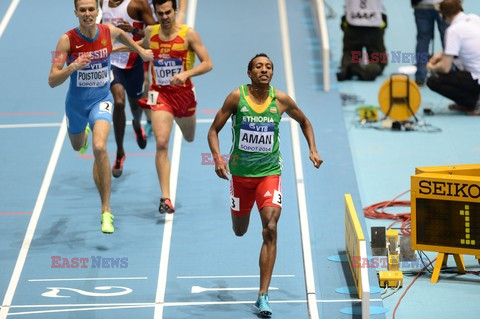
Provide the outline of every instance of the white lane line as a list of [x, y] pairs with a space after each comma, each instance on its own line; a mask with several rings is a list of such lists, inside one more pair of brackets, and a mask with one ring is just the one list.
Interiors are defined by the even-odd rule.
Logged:
[[[74, 308], [66, 309], [44, 310], [10, 313], [9, 316], [20, 315], [27, 315], [48, 313], [71, 312], [87, 311], [110, 310], [124, 309], [145, 308], [154, 308], [156, 305], [152, 303], [124, 303], [122, 304], [79, 304], [45, 305], [31, 306], [27, 305], [17, 306], [13, 306], [10, 308], [25, 308], [46, 307], [44, 308], [53, 307], [80, 307], [85, 306], [88, 308]], [[229, 301], [207, 302], [167, 302], [163, 304], [163, 307], [181, 307], [204, 306], [219, 305], [217, 306], [248, 304], [253, 304], [254, 300], [249, 300], [247, 301]], [[343, 300], [316, 300], [320, 303], [345, 303], [360, 302], [360, 299], [347, 299]], [[270, 300], [270, 303], [275, 304], [279, 304], [306, 303], [306, 300]], [[382, 299], [371, 299], [371, 301], [382, 301]]]
[[[248, 301], [223, 301], [201, 302], [167, 302], [163, 305], [166, 307], [172, 307], [193, 306], [216, 305], [221, 305], [244, 304], [253, 304], [256, 300], [250, 300]], [[331, 303], [356, 302], [360, 302], [360, 299], [341, 299], [337, 300], [316, 300], [317, 302], [322, 303]], [[269, 303], [285, 304], [286, 303], [306, 303], [306, 300], [269, 300]], [[381, 299], [371, 299], [371, 301], [384, 301]]]
[[23, 128], [30, 128], [49, 127], [57, 127], [61, 126], [61, 123], [32, 123], [30, 124], [2, 124], [0, 125], [0, 129]]
[[[194, 306], [217, 305], [226, 305], [247, 304], [254, 304], [256, 300], [249, 300], [247, 301], [223, 301], [201, 302], [171, 302], [165, 303], [166, 308], [167, 307], [173, 307]], [[269, 300], [269, 303], [304, 303], [307, 301], [303, 300]]]
[[64, 309], [48, 310], [44, 310], [34, 311], [24, 312], [10, 313], [9, 316], [22, 315], [42, 314], [49, 313], [75, 312], [84, 311], [110, 310], [124, 309], [141, 308], [149, 308], [153, 307], [153, 303], [149, 305], [136, 305], [124, 306], [104, 307], [82, 308]]
[[[174, 214], [166, 214], [162, 242], [158, 280], [155, 300], [154, 319], [163, 319], [163, 311], [167, 278], [169, 256], [173, 226]], [[175, 205], [177, 183], [179, 168], [181, 150], [182, 134], [180, 129], [176, 123], [175, 128], [171, 162], [170, 185], [171, 204]]]
[[88, 281], [109, 280], [145, 280], [149, 278], [147, 277], [113, 277], [111, 278], [65, 278], [45, 279], [30, 279], [27, 281], [32, 282], [42, 282], [61, 281]]
[[126, 306], [149, 306], [153, 307], [154, 303], [150, 302], [146, 303], [104, 303], [94, 304], [96, 303], [90, 304], [53, 304], [31, 305], [16, 305], [10, 307], [12, 308], [42, 308], [75, 307], [105, 307]]
[[65, 115], [61, 124], [48, 165], [32, 215], [30, 219], [23, 243], [21, 247], [4, 299], [0, 311], [0, 319], [6, 319], [9, 311], [9, 306], [10, 306], [23, 269], [28, 252], [38, 223], [48, 191], [60, 154], [67, 132], [66, 121]]
[[[51, 127], [58, 127], [62, 124], [60, 123], [27, 123], [23, 124], [0, 124], [0, 129], [7, 129], [26, 128], [30, 128]], [[206, 119], [197, 119], [196, 123], [199, 124], [209, 124], [213, 123], [214, 118], [208, 118]], [[286, 117], [287, 118], [282, 118], [281, 122], [290, 122], [290, 118]], [[131, 122], [127, 121], [126, 125], [132, 125]], [[142, 124], [145, 125], [147, 121], [142, 121]], [[227, 122], [231, 122], [231, 119], [228, 119]]]
[[[194, 294], [201, 293], [209, 291], [258, 291], [260, 287], [247, 287], [239, 288], [231, 287], [233, 288], [228, 287], [216, 288], [207, 288], [199, 286], [192, 286], [191, 293]], [[273, 287], [269, 287], [269, 290], [279, 290], [279, 288]]]
[[197, 7], [197, 0], [191, 0], [193, 1], [188, 1], [187, 8], [187, 19], [186, 24], [191, 27], [194, 28], [195, 24], [196, 13]]
[[6, 28], [18, 5], [20, 1], [21, 0], [13, 0], [10, 4], [5, 15], [0, 23], [0, 38], [1, 38]]
[[[290, 125], [292, 138], [292, 150], [294, 161], [298, 203], [298, 210], [300, 222], [303, 257], [305, 275], [306, 293], [309, 317], [311, 319], [318, 319], [319, 315], [316, 300], [316, 296], [314, 276], [308, 219], [308, 214], [306, 202], [303, 169], [299, 133], [299, 124], [295, 121], [290, 121]], [[288, 29], [288, 18], [285, 0], [278, 0], [280, 22], [282, 39], [282, 43], [284, 58], [285, 74], [287, 86], [287, 92], [294, 101], [295, 99], [295, 91], [291, 52], [291, 48]]]
[[[178, 276], [175, 278], [180, 279], [213, 279], [232, 278], [258, 278], [261, 276], [257, 275], [240, 275], [236, 276], [232, 275], [226, 275], [222, 276]], [[272, 275], [272, 278], [288, 278], [295, 277], [295, 275]]]
[[[174, 214], [166, 214], [165, 219], [164, 231], [162, 241], [159, 271], [156, 294], [154, 312], [154, 319], [163, 319], [163, 312], [167, 279], [169, 256], [173, 226]], [[175, 124], [175, 129], [172, 154], [171, 162], [170, 185], [170, 192], [172, 204], [175, 205], [178, 175], [179, 169], [182, 138], [183, 138], [179, 125]], [[197, 0], [188, 1], [187, 21], [187, 25], [194, 27], [197, 4]]]
[[[136, 306], [146, 306], [153, 307], [155, 304], [151, 302], [139, 303], [127, 303], [102, 303], [94, 304], [96, 303], [82, 304], [50, 304], [28, 305], [13, 305], [9, 308], [15, 309], [36, 308], [54, 308], [77, 307], [113, 307]], [[243, 304], [255, 302], [252, 300], [248, 300], [246, 301], [213, 301], [183, 302], [165, 302], [163, 306], [170, 307], [214, 305]], [[323, 303], [332, 303], [355, 302], [361, 302], [361, 299], [337, 299], [323, 300], [321, 299], [316, 302]], [[305, 303], [307, 300], [270, 300], [269, 303]], [[381, 299], [370, 299], [370, 301], [384, 301]]]

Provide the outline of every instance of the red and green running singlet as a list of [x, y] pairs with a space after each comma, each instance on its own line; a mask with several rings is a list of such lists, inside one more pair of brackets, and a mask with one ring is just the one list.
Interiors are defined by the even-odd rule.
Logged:
[[232, 115], [232, 135], [233, 145], [230, 153], [229, 168], [232, 175], [248, 177], [260, 177], [272, 175], [280, 175], [282, 170], [282, 161], [281, 154], [279, 150], [279, 124], [281, 120], [281, 116], [276, 101], [276, 91], [274, 87], [270, 86], [269, 95], [266, 101], [261, 105], [256, 104], [249, 95], [247, 85], [240, 86], [240, 98], [236, 114]]

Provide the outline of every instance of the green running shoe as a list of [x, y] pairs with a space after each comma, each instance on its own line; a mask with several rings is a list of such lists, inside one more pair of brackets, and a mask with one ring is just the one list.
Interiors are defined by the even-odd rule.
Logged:
[[87, 125], [85, 131], [85, 143], [84, 145], [79, 151], [80, 154], [84, 154], [87, 150], [89, 145], [88, 142], [88, 136], [90, 132], [90, 128], [88, 124]]
[[114, 232], [114, 228], [113, 224], [114, 216], [111, 212], [104, 212], [103, 214], [102, 212], [101, 223], [101, 229], [103, 233], [107, 233], [110, 234]]
[[258, 310], [259, 314], [265, 317], [270, 317], [272, 314], [272, 310], [270, 307], [269, 303], [269, 299], [268, 294], [265, 293], [261, 296], [259, 296], [255, 304], [255, 305]]

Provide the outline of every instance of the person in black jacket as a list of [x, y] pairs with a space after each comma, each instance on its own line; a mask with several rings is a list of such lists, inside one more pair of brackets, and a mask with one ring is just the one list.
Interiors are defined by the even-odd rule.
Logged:
[[[387, 26], [383, 0], [345, 0], [345, 14], [342, 18], [342, 29], [344, 33], [343, 44], [343, 54], [341, 62], [341, 69], [337, 76], [337, 81], [342, 81], [352, 79], [355, 75], [361, 80], [372, 81], [382, 73], [388, 62], [388, 58], [384, 42], [384, 31]], [[366, 53], [362, 53], [365, 47]]]

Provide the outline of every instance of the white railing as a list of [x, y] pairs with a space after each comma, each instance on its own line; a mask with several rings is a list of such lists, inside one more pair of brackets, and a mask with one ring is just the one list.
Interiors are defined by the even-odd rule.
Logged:
[[328, 31], [326, 22], [325, 7], [324, 0], [311, 0], [312, 8], [313, 13], [315, 21], [315, 26], [320, 37], [321, 44], [322, 48], [323, 72], [323, 81], [324, 91], [329, 92], [330, 90], [330, 47]]

